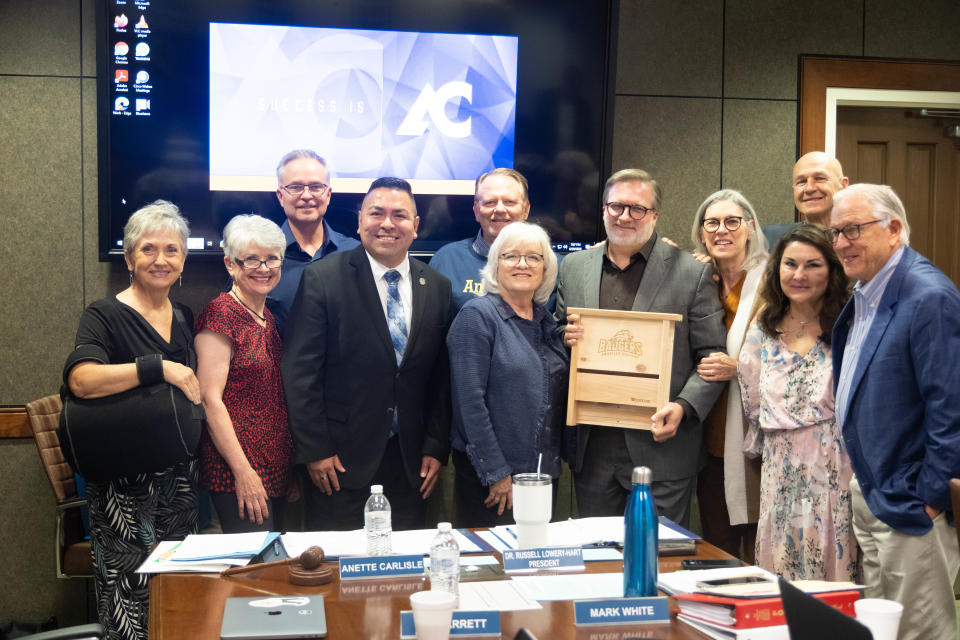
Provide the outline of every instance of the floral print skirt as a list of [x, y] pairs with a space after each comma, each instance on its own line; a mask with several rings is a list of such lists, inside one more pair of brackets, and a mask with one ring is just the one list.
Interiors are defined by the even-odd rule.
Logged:
[[758, 565], [787, 579], [855, 580], [858, 549], [853, 529], [849, 485], [852, 475], [852, 467], [843, 446], [836, 423], [831, 418], [808, 427], [763, 432], [760, 512], [756, 545], [756, 560]]
[[161, 472], [149, 473], [103, 482], [88, 482], [87, 495], [91, 525], [91, 549], [94, 568], [98, 616], [110, 640], [148, 640], [149, 575], [136, 572], [157, 543], [164, 540], [181, 540], [187, 535], [197, 531], [199, 465], [194, 457]]

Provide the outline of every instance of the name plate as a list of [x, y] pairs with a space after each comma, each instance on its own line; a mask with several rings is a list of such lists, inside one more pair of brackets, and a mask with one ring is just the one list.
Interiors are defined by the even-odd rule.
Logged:
[[502, 551], [504, 570], [508, 572], [529, 572], [543, 570], [569, 570], [584, 569], [582, 547], [546, 547], [533, 549], [513, 550], [506, 549]]
[[[450, 637], [501, 637], [500, 611], [467, 611], [455, 610], [452, 617], [450, 631]], [[415, 624], [412, 611], [401, 611], [401, 638], [416, 638]]]
[[584, 625], [620, 625], [625, 624], [670, 622], [670, 618], [667, 597], [647, 597], [645, 598], [624, 598], [604, 600], [597, 600], [575, 601], [575, 624], [579, 626]]
[[397, 577], [424, 574], [424, 559], [422, 554], [408, 555], [340, 557], [339, 562], [340, 576], [341, 580]]

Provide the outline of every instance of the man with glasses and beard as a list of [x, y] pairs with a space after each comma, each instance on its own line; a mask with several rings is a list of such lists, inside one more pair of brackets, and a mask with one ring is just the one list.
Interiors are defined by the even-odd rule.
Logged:
[[691, 255], [660, 241], [655, 229], [661, 206], [661, 188], [647, 172], [637, 169], [625, 169], [611, 176], [604, 187], [603, 220], [608, 239], [594, 249], [568, 255], [560, 266], [556, 318], [565, 332], [565, 344], [570, 347], [585, 336], [577, 314], [566, 315], [567, 307], [578, 307], [681, 314], [684, 319], [676, 324], [669, 401], [653, 415], [651, 431], [579, 425], [576, 460], [574, 466], [576, 495], [581, 517], [622, 515], [631, 486], [631, 470], [636, 465], [650, 466], [653, 476], [652, 491], [659, 513], [684, 526], [689, 526], [691, 500], [695, 490], [697, 475], [704, 463], [702, 444], [702, 421], [724, 388], [723, 383], [704, 381], [695, 370], [702, 357], [725, 349], [724, 315], [710, 265], [698, 262]]

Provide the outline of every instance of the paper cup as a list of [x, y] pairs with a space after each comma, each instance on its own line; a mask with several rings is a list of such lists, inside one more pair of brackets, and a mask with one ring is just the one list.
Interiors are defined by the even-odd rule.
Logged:
[[547, 546], [547, 527], [552, 515], [552, 479], [548, 474], [525, 473], [514, 475], [512, 479], [513, 501], [513, 514], [518, 530], [518, 548], [523, 549], [538, 548]]
[[900, 603], [891, 600], [868, 598], [857, 600], [854, 604], [857, 620], [870, 630], [874, 640], [896, 640], [903, 607]]
[[416, 630], [416, 639], [421, 640], [448, 640], [450, 633], [450, 628], [456, 597], [453, 593], [437, 591], [421, 591], [411, 595], [410, 599]]

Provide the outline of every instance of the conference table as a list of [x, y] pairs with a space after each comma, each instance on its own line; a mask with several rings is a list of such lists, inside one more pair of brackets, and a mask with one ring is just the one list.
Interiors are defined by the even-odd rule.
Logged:
[[[225, 600], [230, 597], [277, 596], [299, 594], [320, 594], [324, 596], [329, 639], [400, 639], [400, 612], [410, 609], [409, 594], [429, 588], [429, 582], [424, 576], [415, 579], [355, 580], [340, 581], [336, 563], [330, 563], [334, 580], [326, 585], [312, 587], [292, 585], [287, 581], [288, 567], [274, 565], [236, 576], [222, 577], [218, 574], [170, 573], [154, 575], [150, 587], [149, 636], [151, 640], [218, 640]], [[702, 640], [705, 636], [672, 617], [669, 623], [622, 626], [575, 626], [572, 601], [541, 602], [541, 610], [509, 611], [501, 613], [501, 638], [511, 640], [519, 629], [525, 628], [540, 640], [624, 640], [636, 638], [671, 640]], [[687, 558], [711, 559], [732, 557], [708, 543], [698, 539], [695, 555], [660, 557], [659, 570], [665, 572], [680, 570], [680, 561]], [[585, 562], [585, 573], [621, 572], [623, 563], [618, 561]], [[535, 575], [548, 575], [553, 572], [544, 571]]]

